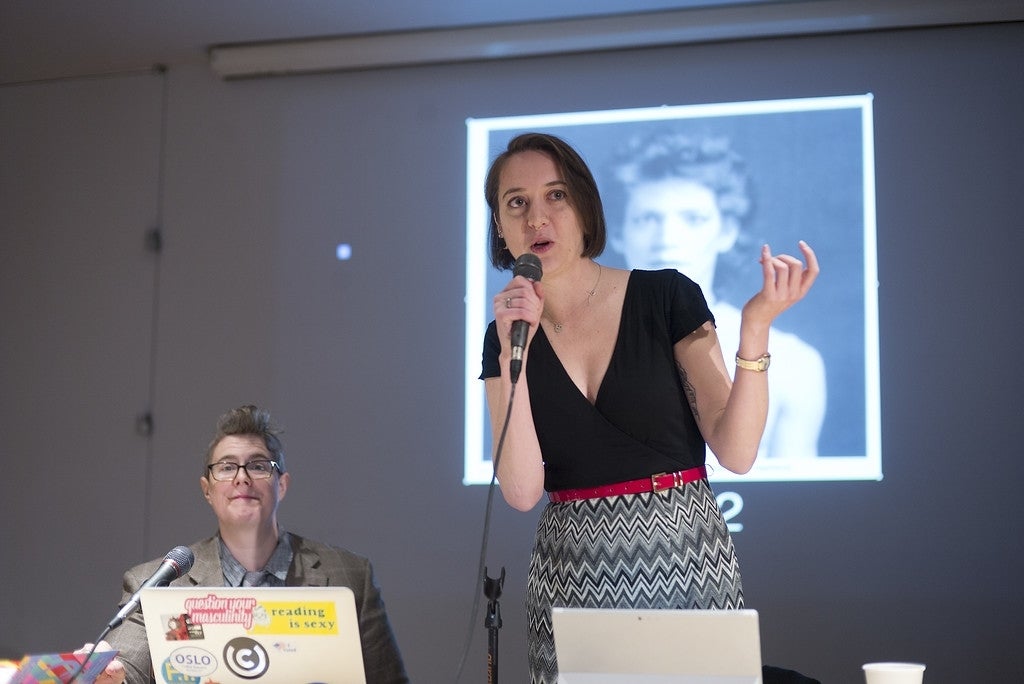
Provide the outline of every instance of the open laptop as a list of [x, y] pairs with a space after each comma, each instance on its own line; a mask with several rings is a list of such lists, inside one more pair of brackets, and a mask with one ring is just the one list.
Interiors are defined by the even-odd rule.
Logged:
[[758, 614], [753, 610], [673, 610], [556, 608], [551, 609], [560, 684], [761, 684], [761, 656]]
[[295, 684], [305, 682], [332, 684], [366, 684], [355, 601], [351, 589], [343, 587], [237, 587], [155, 587], [142, 590], [141, 601], [156, 681], [169, 684], [211, 682], [219, 684], [244, 684], [259, 680], [260, 684]]

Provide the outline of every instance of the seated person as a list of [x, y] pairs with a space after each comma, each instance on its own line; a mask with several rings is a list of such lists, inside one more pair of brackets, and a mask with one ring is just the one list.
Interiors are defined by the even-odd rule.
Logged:
[[[220, 417], [215, 435], [208, 448], [200, 486], [218, 521], [218, 534], [189, 546], [196, 558], [190, 571], [172, 582], [171, 586], [292, 586], [345, 586], [353, 589], [359, 621], [364, 665], [368, 684], [396, 684], [409, 682], [369, 560], [343, 549], [319, 543], [278, 528], [276, 511], [288, 488], [291, 475], [286, 471], [281, 440], [267, 410], [245, 405]], [[109, 634], [109, 643], [101, 642], [97, 650], [113, 648], [121, 651], [97, 681], [101, 684], [155, 684], [143, 617], [138, 610]], [[123, 606], [160, 565], [162, 557], [127, 570], [123, 579]]]

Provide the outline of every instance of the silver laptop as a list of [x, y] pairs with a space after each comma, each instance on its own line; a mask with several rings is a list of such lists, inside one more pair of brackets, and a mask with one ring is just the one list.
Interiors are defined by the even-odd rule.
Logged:
[[366, 684], [354, 594], [346, 587], [231, 588], [227, 587], [159, 587], [142, 590], [141, 601], [156, 682], [216, 682], [220, 684], [247, 684], [257, 679], [263, 684], [294, 684], [299, 681], [329, 684]]
[[653, 610], [631, 609], [578, 609], [556, 607], [551, 611], [560, 684], [761, 684], [761, 656], [758, 615], [755, 610]]

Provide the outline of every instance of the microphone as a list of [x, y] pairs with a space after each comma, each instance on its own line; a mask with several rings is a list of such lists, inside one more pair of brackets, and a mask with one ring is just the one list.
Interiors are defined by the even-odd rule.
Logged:
[[194, 563], [194, 554], [187, 546], [177, 546], [168, 553], [155, 573], [143, 583], [130, 599], [107, 625], [107, 631], [119, 626], [126, 618], [138, 609], [141, 601], [141, 593], [143, 589], [156, 586], [165, 586], [189, 571]]
[[[528, 336], [529, 324], [521, 319], [513, 322], [511, 330], [511, 336], [512, 350], [510, 366], [510, 375], [512, 383], [516, 384], [522, 368], [522, 358]], [[542, 265], [539, 257], [527, 251], [518, 257], [513, 266], [513, 276], [523, 276], [532, 281], [540, 281], [542, 277]]]

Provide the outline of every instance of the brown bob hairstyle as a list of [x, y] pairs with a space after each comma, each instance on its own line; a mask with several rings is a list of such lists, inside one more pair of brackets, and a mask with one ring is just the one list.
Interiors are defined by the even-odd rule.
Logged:
[[495, 158], [490, 167], [485, 181], [485, 196], [491, 215], [489, 230], [489, 254], [492, 265], [499, 270], [510, 270], [514, 263], [514, 257], [507, 249], [503, 240], [498, 234], [498, 197], [500, 176], [506, 162], [515, 154], [530, 151], [540, 152], [553, 160], [567, 186], [570, 203], [576, 211], [583, 229], [583, 257], [592, 258], [602, 254], [606, 241], [606, 226], [602, 203], [596, 183], [590, 170], [576, 150], [563, 140], [553, 135], [540, 133], [523, 133], [512, 138], [503, 152]]

